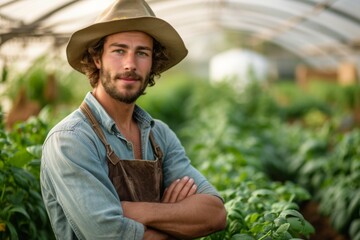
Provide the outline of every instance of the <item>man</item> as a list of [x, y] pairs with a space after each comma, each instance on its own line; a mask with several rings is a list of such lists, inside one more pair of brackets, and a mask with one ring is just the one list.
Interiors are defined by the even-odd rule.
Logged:
[[180, 62], [186, 56], [187, 51], [181, 38], [170, 24], [156, 17], [148, 5], [143, 0], [119, 0], [104, 11], [93, 25], [75, 32], [70, 39], [67, 48], [67, 58], [72, 67], [87, 75], [93, 88], [92, 92], [87, 94], [81, 107], [71, 114], [52, 129], [44, 143], [41, 170], [41, 183], [43, 199], [56, 237], [60, 239], [189, 239], [206, 235], [224, 228], [226, 224], [226, 214], [222, 200], [218, 193], [198, 171], [192, 167], [177, 137], [163, 122], [151, 118], [149, 114], [135, 104], [137, 98], [141, 96], [148, 85], [154, 85], [154, 77]]

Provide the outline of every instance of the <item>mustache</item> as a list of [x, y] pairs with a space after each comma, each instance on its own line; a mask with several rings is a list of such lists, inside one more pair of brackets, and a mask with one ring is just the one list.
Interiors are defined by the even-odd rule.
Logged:
[[136, 80], [141, 80], [142, 77], [134, 72], [132, 71], [126, 71], [128, 72], [119, 73], [115, 75], [115, 79], [126, 78], [128, 78]]

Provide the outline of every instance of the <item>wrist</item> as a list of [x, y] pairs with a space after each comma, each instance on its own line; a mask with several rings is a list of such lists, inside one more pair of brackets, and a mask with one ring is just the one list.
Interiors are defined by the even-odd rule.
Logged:
[[126, 201], [122, 202], [123, 214], [126, 218], [129, 218], [134, 220], [144, 225], [144, 229], [147, 229], [149, 214], [153, 211], [150, 211], [151, 203], [143, 202], [124, 202]]

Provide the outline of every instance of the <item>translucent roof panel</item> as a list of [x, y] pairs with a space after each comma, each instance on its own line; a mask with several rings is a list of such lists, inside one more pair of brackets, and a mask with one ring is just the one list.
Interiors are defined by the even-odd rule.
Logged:
[[[355, 0], [147, 0], [157, 16], [170, 22], [179, 32], [189, 49], [189, 57], [205, 60], [225, 48], [242, 47], [258, 50], [269, 43], [279, 46], [284, 51], [296, 55], [305, 62], [318, 67], [335, 67], [341, 61], [355, 61], [359, 66], [360, 42], [360, 0]], [[14, 60], [25, 59], [27, 54], [31, 56], [64, 47], [70, 35], [75, 31], [92, 23], [98, 14], [114, 0], [53, 0], [49, 1], [39, 0], [0, 0], [0, 59], [7, 59]], [[42, 48], [42, 50], [13, 51], [14, 48]], [[238, 35], [236, 41], [228, 37]], [[207, 51], [199, 51], [199, 46]]]

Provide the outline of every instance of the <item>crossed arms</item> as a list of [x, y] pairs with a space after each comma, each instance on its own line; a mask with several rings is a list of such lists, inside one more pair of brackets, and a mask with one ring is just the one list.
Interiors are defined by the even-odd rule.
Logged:
[[158, 239], [190, 239], [206, 235], [224, 229], [226, 225], [226, 212], [223, 203], [218, 197], [206, 194], [196, 194], [196, 186], [191, 178], [185, 177], [175, 181], [165, 190], [161, 203], [143, 202], [129, 202], [123, 201], [121, 202], [125, 217], [130, 218], [143, 224], [146, 228], [144, 236], [145, 240]]

